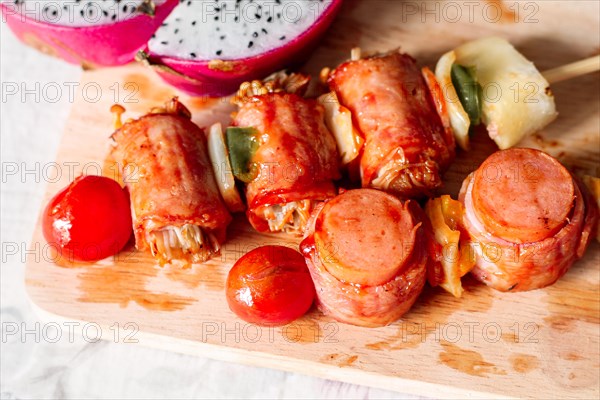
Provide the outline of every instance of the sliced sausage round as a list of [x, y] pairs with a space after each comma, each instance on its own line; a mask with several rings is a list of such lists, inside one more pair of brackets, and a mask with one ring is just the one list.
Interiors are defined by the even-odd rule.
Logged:
[[[523, 291], [541, 288], [552, 284], [565, 274], [575, 261], [582, 257], [598, 219], [598, 209], [585, 188], [555, 159], [543, 152], [531, 149], [510, 149], [495, 153], [486, 160], [478, 170], [470, 175], [463, 183], [459, 197], [465, 208], [463, 223], [474, 251], [475, 266], [471, 272], [478, 280], [499, 291]], [[492, 168], [497, 172], [489, 173]]]
[[319, 207], [313, 214], [303, 241], [300, 246], [316, 286], [319, 307], [326, 314], [340, 321], [361, 326], [382, 326], [393, 322], [410, 309], [423, 288], [425, 281], [427, 254], [424, 250], [424, 235], [419, 213], [414, 211], [419, 206], [410, 201], [405, 203], [386, 193], [371, 189], [358, 189], [348, 191]]

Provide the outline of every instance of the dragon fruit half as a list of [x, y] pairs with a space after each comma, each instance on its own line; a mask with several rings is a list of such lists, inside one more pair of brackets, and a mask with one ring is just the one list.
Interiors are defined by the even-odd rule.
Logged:
[[44, 52], [58, 56], [72, 63], [88, 66], [103, 66], [124, 64], [133, 60], [137, 51], [144, 47], [153, 34], [177, 4], [179, 0], [52, 0], [0, 0], [3, 19], [18, 37], [24, 42]]
[[139, 53], [137, 59], [152, 67], [166, 81], [190, 94], [214, 96], [226, 95], [235, 91], [242, 82], [263, 77], [274, 71], [304, 59], [330, 24], [341, 5], [342, 0], [189, 0], [180, 2], [149, 42], [147, 50]]
[[229, 94], [235, 91], [242, 82], [265, 77], [274, 71], [302, 60], [329, 26], [341, 5], [342, 0], [52, 0], [0, 0], [3, 18], [21, 40], [43, 51], [85, 66], [103, 66], [125, 64], [135, 58], [156, 70], [163, 79], [190, 94], [216, 96]]

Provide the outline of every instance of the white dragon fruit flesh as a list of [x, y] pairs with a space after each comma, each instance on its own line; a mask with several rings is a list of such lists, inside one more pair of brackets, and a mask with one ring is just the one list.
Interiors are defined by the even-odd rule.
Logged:
[[236, 90], [240, 83], [250, 79], [261, 78], [276, 70], [303, 59], [331, 23], [341, 4], [341, 0], [182, 0], [157, 31], [148, 44], [148, 50], [137, 58], [151, 65], [167, 81], [192, 94], [217, 95], [228, 94]]

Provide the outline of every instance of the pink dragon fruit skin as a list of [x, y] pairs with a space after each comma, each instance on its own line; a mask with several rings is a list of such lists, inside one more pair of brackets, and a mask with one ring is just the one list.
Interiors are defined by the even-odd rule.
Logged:
[[334, 19], [341, 7], [343, 0], [334, 0], [330, 6], [311, 27], [294, 39], [282, 46], [252, 57], [221, 62], [210, 60], [192, 60], [160, 56], [155, 55], [147, 51], [138, 53], [137, 60], [153, 68], [166, 82], [191, 95], [214, 97], [228, 95], [236, 91], [242, 82], [263, 78], [271, 73], [304, 60], [317, 45], [319, 39], [326, 31]]
[[85, 27], [75, 27], [51, 24], [38, 21], [20, 14], [5, 3], [0, 4], [4, 20], [20, 40], [45, 53], [59, 57], [69, 62], [87, 67], [121, 65], [133, 61], [135, 55], [147, 42], [162, 22], [178, 4], [178, 0], [167, 0], [164, 4], [157, 6], [153, 17], [146, 15], [139, 15], [116, 23]]

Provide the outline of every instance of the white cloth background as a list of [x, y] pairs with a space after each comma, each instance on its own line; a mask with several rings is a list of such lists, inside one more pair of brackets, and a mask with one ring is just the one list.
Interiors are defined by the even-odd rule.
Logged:
[[[6, 328], [18, 325], [20, 329], [34, 329], [37, 321], [25, 293], [23, 257], [32, 234], [41, 204], [46, 185], [39, 173], [44, 164], [54, 160], [70, 107], [66, 90], [59, 99], [43, 98], [42, 88], [53, 82], [63, 87], [63, 82], [77, 82], [81, 73], [79, 68], [41, 54], [19, 43], [3, 23], [0, 33], [0, 75], [2, 83], [2, 101], [0, 110], [2, 179], [1, 184], [1, 228], [2, 262], [0, 273], [1, 315], [3, 331], [1, 346], [1, 373], [0, 398], [5, 399], [28, 398], [305, 398], [388, 398], [407, 397], [400, 394], [273, 370], [233, 364], [130, 345], [106, 342], [88, 343], [77, 336], [72, 344], [65, 334], [58, 343], [49, 343], [32, 335], [7, 334]], [[38, 172], [21, 174], [25, 170]]]

